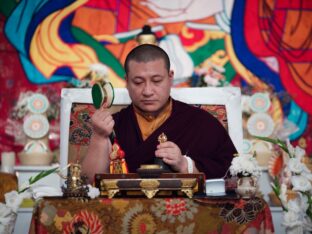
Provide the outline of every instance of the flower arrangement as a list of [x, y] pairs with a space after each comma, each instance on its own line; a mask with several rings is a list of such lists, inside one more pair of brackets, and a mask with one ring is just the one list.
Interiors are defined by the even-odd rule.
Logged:
[[234, 157], [231, 163], [231, 165], [229, 169], [232, 176], [245, 177], [251, 176], [258, 177], [261, 175], [261, 169], [258, 164], [257, 159], [256, 161], [255, 155], [247, 154], [243, 154]]
[[[0, 234], [5, 233], [12, 233], [17, 215], [17, 211], [19, 207], [25, 198], [29, 198], [33, 197], [33, 198], [37, 199], [43, 196], [48, 196], [55, 195], [62, 196], [62, 192], [60, 188], [59, 189], [55, 189], [51, 187], [47, 186], [38, 187], [34, 187], [34, 184], [38, 181], [44, 178], [53, 173], [57, 173], [61, 175], [61, 172], [71, 165], [68, 165], [65, 169], [61, 169], [58, 167], [53, 168], [48, 170], [42, 171], [35, 176], [29, 178], [28, 181], [24, 182], [21, 186], [17, 191], [14, 190], [5, 194], [5, 204], [0, 202]], [[92, 186], [89, 184], [83, 186], [87, 187], [88, 193], [88, 197], [92, 199], [97, 198], [100, 194], [99, 189]], [[46, 192], [42, 191], [46, 189]]]
[[16, 191], [14, 190], [5, 194], [5, 204], [1, 203], [0, 204], [0, 233], [10, 233], [12, 232], [14, 227], [18, 209], [24, 199], [25, 198], [29, 198], [31, 197], [31, 193], [29, 192], [29, 188], [35, 183], [45, 177], [59, 170], [59, 168], [57, 167], [52, 169], [40, 172], [40, 173], [33, 177], [30, 177], [28, 181], [27, 181]]
[[[296, 233], [302, 233], [305, 231], [312, 231], [312, 176], [311, 172], [303, 162], [303, 158], [305, 155], [305, 150], [298, 146], [294, 147], [291, 145], [289, 140], [283, 141], [282, 140], [256, 136], [256, 138], [269, 142], [279, 147], [287, 157], [284, 160], [281, 155], [279, 159], [283, 159], [283, 163], [281, 167], [281, 170], [276, 172], [276, 168], [274, 168], [275, 172], [273, 180], [271, 184], [274, 193], [280, 201], [284, 211], [282, 224], [289, 230]], [[295, 194], [291, 200], [290, 194]], [[276, 163], [280, 165], [282, 163]]]

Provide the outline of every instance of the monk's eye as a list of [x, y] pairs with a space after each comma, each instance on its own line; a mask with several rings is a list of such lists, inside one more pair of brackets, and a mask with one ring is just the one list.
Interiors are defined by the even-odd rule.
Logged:
[[143, 81], [135, 81], [133, 82], [135, 85], [139, 85], [143, 83]]
[[155, 84], [162, 82], [163, 79], [161, 78], [154, 78], [153, 81], [153, 83], [157, 83]]

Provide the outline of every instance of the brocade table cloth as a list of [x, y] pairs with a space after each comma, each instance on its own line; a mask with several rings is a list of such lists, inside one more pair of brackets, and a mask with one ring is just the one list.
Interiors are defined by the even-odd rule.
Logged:
[[237, 199], [213, 199], [203, 198], [199, 199], [179, 198], [155, 198], [151, 199], [143, 198], [115, 198], [111, 199], [105, 198], [83, 201], [73, 199], [57, 198], [45, 198], [37, 202], [35, 208], [29, 233], [111, 233], [115, 234], [120, 233], [159, 233], [163, 234], [176, 233], [195, 234], [202, 233], [208, 234], [217, 233], [273, 233], [274, 231], [270, 209], [266, 202], [262, 199], [257, 197], [249, 200]]

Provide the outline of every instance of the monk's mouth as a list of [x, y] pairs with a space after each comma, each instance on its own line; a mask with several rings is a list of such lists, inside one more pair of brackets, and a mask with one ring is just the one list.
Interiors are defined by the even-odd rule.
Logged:
[[144, 103], [142, 104], [149, 105], [153, 104], [157, 101], [151, 100], [145, 100], [141, 102]]

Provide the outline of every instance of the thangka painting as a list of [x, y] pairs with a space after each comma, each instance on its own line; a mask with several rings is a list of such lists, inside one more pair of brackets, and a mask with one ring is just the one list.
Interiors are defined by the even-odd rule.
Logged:
[[[158, 45], [168, 52], [174, 72], [174, 87], [235, 86], [241, 87], [243, 96], [244, 126], [244, 134], [247, 148], [254, 143], [252, 136], [256, 134], [271, 137], [278, 136], [288, 138], [295, 144], [305, 148], [308, 154], [312, 154], [312, 33], [312, 1], [308, 0], [285, 1], [281, 0], [154, 0], [33, 0], [2, 0], [0, 6], [0, 78], [1, 82], [0, 151], [16, 150], [18, 145], [14, 139], [14, 127], [10, 126], [14, 120], [11, 113], [22, 94], [30, 90], [43, 93], [49, 98], [55, 98], [55, 103], [62, 87], [80, 87], [90, 71], [90, 65], [100, 63], [107, 66], [109, 79], [115, 87], [125, 87], [123, 63], [128, 52], [137, 45], [136, 37], [144, 25], [149, 25], [152, 31], [157, 37]], [[55, 134], [53, 139], [57, 139], [59, 119], [55, 118], [55, 122], [52, 129]]]

